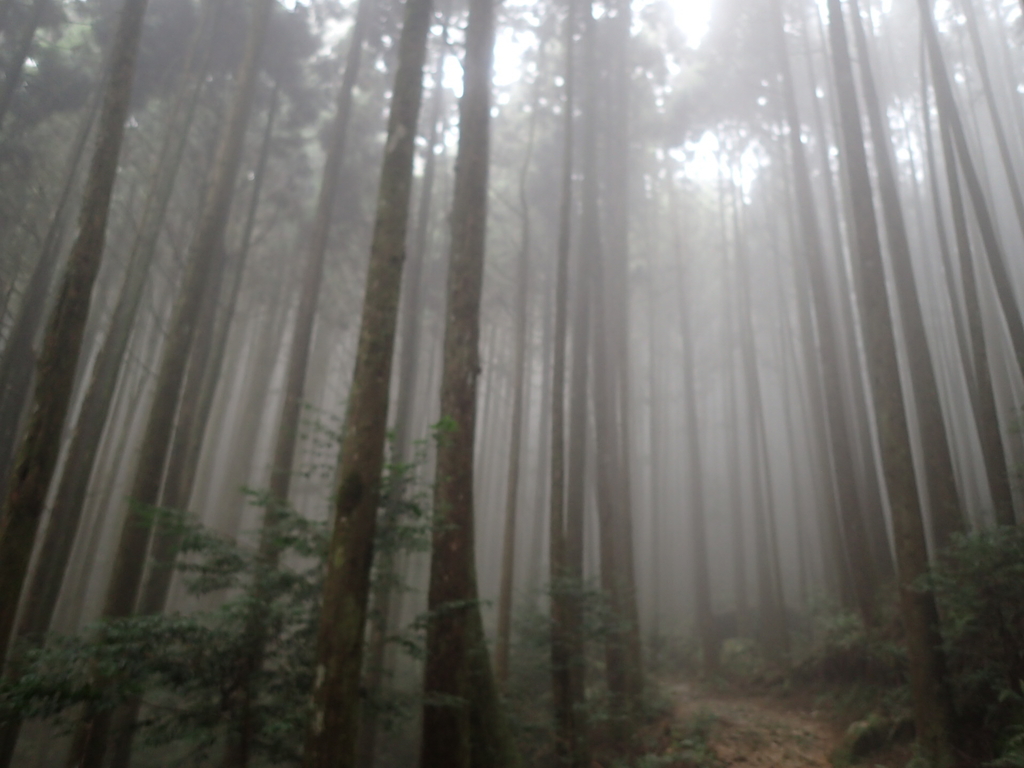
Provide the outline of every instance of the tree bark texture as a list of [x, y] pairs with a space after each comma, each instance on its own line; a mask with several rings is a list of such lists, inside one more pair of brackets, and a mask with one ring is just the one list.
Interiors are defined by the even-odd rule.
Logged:
[[473, 481], [477, 379], [479, 374], [479, 329], [487, 212], [491, 83], [495, 26], [494, 0], [471, 0], [467, 27], [463, 94], [460, 104], [460, 134], [451, 222], [451, 245], [448, 284], [434, 504], [435, 519], [428, 597], [429, 613], [424, 680], [425, 695], [420, 758], [421, 768], [498, 768], [517, 764], [504, 724], [482, 628], [475, 575]]
[[317, 636], [313, 710], [306, 738], [303, 763], [306, 768], [353, 766], [356, 755], [363, 643], [386, 432], [389, 391], [411, 188], [415, 138], [422, 96], [422, 76], [433, 7], [431, 0], [408, 0], [399, 47], [399, 62], [394, 85], [357, 351], [338, 471], [338, 486], [333, 533], [329, 547], [322, 611]]

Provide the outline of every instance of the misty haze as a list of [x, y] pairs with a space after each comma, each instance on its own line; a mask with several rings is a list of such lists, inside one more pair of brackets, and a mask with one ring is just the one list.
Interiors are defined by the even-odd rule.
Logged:
[[259, 768], [759, 768], [1024, 766], [1024, 440], [1024, 0], [0, 0], [0, 768]]

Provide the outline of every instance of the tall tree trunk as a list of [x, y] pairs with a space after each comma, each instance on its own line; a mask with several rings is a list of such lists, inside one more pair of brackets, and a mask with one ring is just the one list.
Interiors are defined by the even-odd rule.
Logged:
[[684, 274], [687, 268], [686, 254], [678, 227], [678, 220], [673, 218], [673, 240], [677, 258], [682, 344], [682, 370], [686, 424], [687, 479], [693, 574], [693, 584], [698, 635], [700, 639], [705, 674], [712, 676], [717, 672], [719, 664], [719, 645], [712, 616], [710, 571], [708, 561], [708, 542], [704, 506], [703, 472], [701, 464], [701, 451], [696, 386], [694, 339], [691, 331], [690, 312], [692, 298]]
[[9, 484], [0, 525], [0, 663], [5, 657], [18, 602], [60, 445], [60, 438], [72, 392], [74, 377], [90, 306], [93, 285], [101, 262], [108, 216], [131, 92], [146, 0], [125, 0], [112, 51], [110, 74], [99, 119], [98, 134], [79, 217], [79, 231], [69, 257], [67, 269], [47, 325], [38, 362], [30, 419]]
[[[502, 687], [507, 679], [508, 673], [517, 515], [523, 421], [523, 410], [528, 314], [529, 258], [531, 246], [530, 213], [527, 192], [527, 181], [531, 164], [539, 101], [539, 81], [544, 68], [538, 65], [538, 75], [533, 87], [533, 96], [526, 144], [519, 176], [519, 200], [521, 221], [520, 248], [516, 265], [516, 290], [514, 324], [513, 397], [505, 512], [495, 651], [495, 678]], [[539, 46], [542, 57], [545, 41], [541, 40]]]
[[[394, 430], [392, 464], [411, 471], [414, 400], [419, 388], [417, 384], [421, 345], [424, 267], [427, 256], [439, 138], [443, 134], [442, 111], [444, 102], [443, 69], [446, 51], [442, 48], [436, 64], [427, 143], [411, 253], [403, 276], [401, 338]], [[382, 690], [389, 623], [400, 614], [401, 599], [396, 600], [395, 588], [402, 565], [399, 553], [386, 550], [375, 554], [377, 578], [372, 597], [374, 608], [368, 640], [365, 684], [372, 705], [362, 707], [357, 756], [357, 768], [372, 768], [376, 752], [378, 708], [373, 705]], [[382, 522], [384, 535], [399, 522], [407, 477], [402, 477], [389, 491], [388, 507]]]
[[460, 134], [451, 222], [451, 241], [441, 395], [441, 429], [438, 437], [434, 508], [437, 519], [433, 533], [428, 603], [431, 619], [428, 625], [424, 682], [425, 697], [420, 758], [421, 768], [499, 768], [518, 764], [504, 724], [486, 646], [477, 595], [474, 555], [473, 455], [474, 451], [477, 378], [479, 370], [479, 316], [486, 238], [491, 72], [493, 58], [495, 6], [493, 0], [471, 0], [467, 27], [463, 94], [460, 104]]
[[388, 403], [411, 188], [415, 138], [422, 96], [422, 76], [433, 7], [431, 0], [408, 0], [399, 47], [399, 61], [393, 91], [374, 232], [369, 261], [358, 345], [338, 470], [339, 481], [322, 608], [316, 643], [317, 675], [313, 691], [313, 711], [306, 737], [303, 764], [306, 768], [323, 768], [354, 765], [356, 754], [363, 642], [386, 435]]
[[850, 0], [865, 102], [870, 126], [882, 208], [908, 360], [914, 401], [917, 412], [927, 485], [928, 500], [937, 546], [946, 546], [952, 535], [965, 529], [936, 377], [913, 271], [912, 259], [892, 157], [888, 130], [875, 86], [869, 51], [857, 0]]
[[767, 426], [763, 402], [762, 386], [757, 361], [753, 319], [752, 293], [750, 289], [750, 265], [740, 225], [739, 212], [743, 203], [738, 190], [733, 188], [733, 221], [736, 260], [735, 265], [740, 349], [744, 375], [750, 433], [750, 451], [754, 490], [754, 513], [755, 557], [758, 581], [758, 600], [761, 613], [761, 637], [769, 654], [782, 657], [789, 652], [789, 632], [787, 627], [775, 514], [775, 502], [767, 439]]
[[868, 544], [861, 511], [862, 501], [852, 469], [854, 459], [848, 423], [841, 397], [843, 375], [838, 357], [841, 342], [828, 296], [824, 246], [821, 239], [810, 175], [800, 135], [801, 127], [786, 45], [781, 1], [773, 0], [776, 19], [773, 27], [782, 79], [784, 102], [789, 128], [790, 154], [799, 213], [803, 252], [806, 262], [815, 321], [819, 334], [818, 347], [823, 378], [823, 392], [827, 417], [830, 454], [836, 466], [835, 477], [840, 518], [846, 543], [845, 551], [850, 559], [851, 586], [861, 618], [868, 627], [875, 623], [875, 591], [877, 587], [877, 576], [868, 557]]
[[914, 707], [917, 741], [923, 757], [939, 768], [955, 763], [951, 744], [952, 706], [946, 681], [938, 614], [933, 592], [917, 585], [917, 580], [929, 570], [923, 519], [915, 478], [907, 419], [902, 394], [892, 318], [888, 303], [884, 269], [851, 63], [839, 0], [828, 0], [832, 56], [835, 63], [838, 104], [854, 214], [853, 225], [859, 300], [887, 488], [892, 511], [899, 572], [899, 591], [906, 629], [910, 684]]
[[[140, 585], [151, 527], [139, 519], [138, 512], [151, 507], [157, 502], [188, 359], [193, 345], [204, 290], [223, 251], [223, 239], [241, 157], [243, 141], [259, 70], [258, 65], [274, 0], [259, 0], [251, 8], [250, 26], [229, 112], [220, 129], [217, 147], [197, 228], [189, 249], [182, 283], [168, 328], [167, 339], [156, 378], [155, 395], [142, 440], [137, 467], [129, 495], [130, 510], [121, 529], [103, 610], [104, 618], [124, 617], [133, 614]], [[89, 711], [79, 724], [68, 760], [69, 766], [98, 767], [105, 753], [111, 713]]]
[[[986, 473], [993, 502], [996, 522], [1002, 525], [1013, 525], [1015, 521], [1008, 463], [1001, 435], [997, 408], [988, 359], [988, 348], [981, 311], [981, 296], [979, 292], [977, 267], [974, 260], [958, 171], [958, 165], [948, 121], [940, 121], [941, 142], [946, 170], [962, 288], [970, 342], [964, 362], [972, 376], [975, 385], [972, 391], [975, 417], [982, 449]], [[930, 123], [926, 128], [930, 142]], [[933, 161], [931, 174], [936, 174]]]
[[580, 719], [584, 712], [575, 699], [577, 671], [575, 660], [578, 601], [572, 600], [574, 560], [571, 566], [567, 550], [568, 546], [566, 496], [566, 455], [567, 451], [565, 422], [566, 376], [566, 353], [568, 329], [568, 287], [573, 205], [572, 198], [573, 185], [572, 176], [574, 148], [575, 72], [574, 56], [576, 27], [575, 0], [569, 0], [564, 25], [565, 73], [564, 81], [560, 203], [555, 282], [551, 402], [549, 556], [552, 685], [555, 727], [555, 753], [558, 764], [581, 768], [590, 764], [585, 755], [585, 739]]

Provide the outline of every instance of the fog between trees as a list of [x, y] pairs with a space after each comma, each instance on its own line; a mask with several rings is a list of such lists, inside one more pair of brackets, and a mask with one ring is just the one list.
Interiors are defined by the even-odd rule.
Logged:
[[[172, 763], [471, 766], [572, 765], [640, 760], [659, 687], [679, 677], [831, 683], [832, 628], [841, 617], [868, 651], [887, 641], [903, 715], [915, 725], [917, 757], [936, 767], [1020, 757], [1022, 639], [1015, 526], [1021, 503], [1019, 415], [1024, 397], [1024, 193], [1024, 7], [1009, 0], [764, 0], [662, 1], [324, 0], [0, 0], [0, 659], [0, 765], [166, 765]], [[974, 679], [967, 657], [989, 637], [1002, 655]]]

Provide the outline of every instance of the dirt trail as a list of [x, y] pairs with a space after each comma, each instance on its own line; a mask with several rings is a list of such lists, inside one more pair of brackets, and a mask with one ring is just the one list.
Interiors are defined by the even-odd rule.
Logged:
[[717, 693], [695, 689], [690, 683], [672, 685], [671, 692], [677, 704], [677, 716], [683, 723], [705, 711], [714, 715], [715, 721], [710, 730], [710, 745], [723, 765], [756, 768], [831, 768], [828, 756], [837, 743], [837, 733], [824, 714], [805, 710], [776, 698], [739, 694]]

